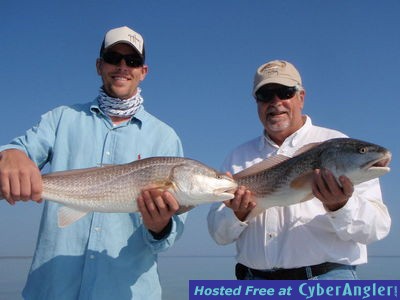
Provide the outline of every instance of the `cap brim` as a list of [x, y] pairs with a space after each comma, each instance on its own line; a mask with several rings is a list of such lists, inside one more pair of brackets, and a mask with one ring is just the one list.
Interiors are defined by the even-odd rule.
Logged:
[[260, 82], [254, 87], [253, 92], [253, 96], [255, 96], [256, 91], [261, 87], [267, 84], [278, 84], [290, 87], [292, 87], [300, 84], [296, 81], [288, 78], [269, 78]]
[[103, 52], [109, 48], [117, 44], [125, 44], [131, 46], [142, 59], [143, 57], [143, 55], [133, 44], [126, 41], [118, 41], [116, 42], [112, 44], [111, 44], [105, 48], [104, 47]]

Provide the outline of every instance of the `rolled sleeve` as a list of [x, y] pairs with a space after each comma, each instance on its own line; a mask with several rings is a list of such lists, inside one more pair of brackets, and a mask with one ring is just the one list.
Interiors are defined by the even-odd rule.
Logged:
[[184, 223], [187, 217], [187, 213], [179, 215], [172, 216], [171, 228], [170, 232], [165, 234], [165, 236], [160, 239], [158, 239], [142, 225], [143, 231], [143, 237], [146, 243], [153, 253], [159, 253], [168, 250], [174, 243], [174, 242], [180, 238], [183, 232], [184, 227]]
[[383, 203], [381, 199], [381, 193], [379, 185], [379, 181], [376, 179], [364, 183], [357, 186], [355, 192], [344, 207], [334, 212], [329, 212], [330, 221], [337, 234], [341, 239], [346, 241], [351, 240], [364, 244], [368, 244], [382, 239], [388, 235], [391, 225], [391, 219], [386, 206]]
[[224, 204], [217, 203], [212, 205], [208, 214], [207, 220], [208, 222], [208, 229], [210, 234], [217, 244], [226, 245], [234, 242], [247, 227], [249, 223], [240, 221], [235, 215], [233, 211]]

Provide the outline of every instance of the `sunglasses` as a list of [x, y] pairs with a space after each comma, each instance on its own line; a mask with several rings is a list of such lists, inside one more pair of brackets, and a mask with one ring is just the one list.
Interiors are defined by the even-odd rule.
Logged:
[[258, 89], [255, 94], [256, 100], [265, 103], [270, 102], [274, 99], [275, 95], [280, 99], [282, 100], [286, 100], [292, 98], [298, 90], [298, 88], [296, 87], [288, 87], [284, 86], [276, 88], [269, 88], [265, 86]]
[[113, 65], [119, 65], [119, 64], [123, 58], [124, 59], [127, 66], [130, 67], [134, 67], [134, 68], [143, 66], [144, 63], [142, 58], [138, 57], [139, 56], [135, 54], [131, 54], [125, 55], [115, 52], [111, 51], [107, 51], [109, 52], [105, 52], [102, 56], [102, 59], [107, 63]]

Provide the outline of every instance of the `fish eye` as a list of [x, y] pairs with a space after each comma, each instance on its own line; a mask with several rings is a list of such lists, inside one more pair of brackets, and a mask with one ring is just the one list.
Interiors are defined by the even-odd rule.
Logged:
[[362, 147], [359, 149], [359, 153], [363, 154], [368, 152], [368, 148], [366, 147]]

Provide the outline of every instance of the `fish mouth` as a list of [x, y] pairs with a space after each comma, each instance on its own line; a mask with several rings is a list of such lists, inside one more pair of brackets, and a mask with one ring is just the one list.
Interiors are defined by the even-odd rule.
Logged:
[[375, 160], [374, 160], [363, 166], [364, 169], [372, 170], [372, 169], [376, 170], [380, 169], [390, 171], [390, 169], [388, 166], [391, 160], [392, 154], [389, 152], [387, 152], [383, 154], [383, 156]]
[[233, 198], [234, 196], [234, 194], [237, 189], [237, 184], [236, 184], [233, 186], [226, 187], [215, 189], [214, 192], [215, 195], [219, 195]]

